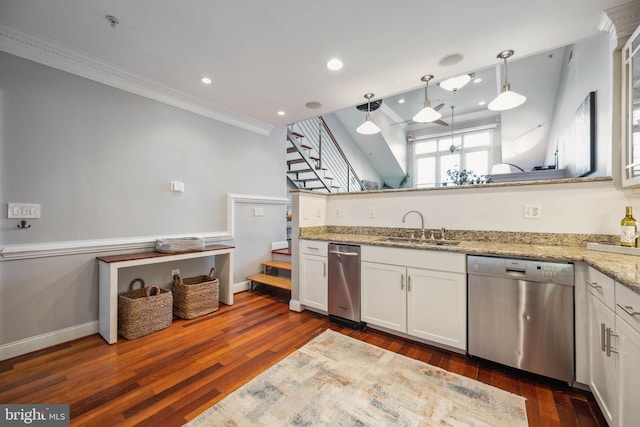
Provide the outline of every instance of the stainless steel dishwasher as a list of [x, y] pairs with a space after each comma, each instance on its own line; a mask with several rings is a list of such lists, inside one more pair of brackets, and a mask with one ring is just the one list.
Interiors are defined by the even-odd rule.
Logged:
[[363, 329], [364, 325], [361, 321], [360, 304], [360, 246], [343, 244], [330, 243], [328, 247], [328, 308], [329, 318], [332, 322], [357, 329]]
[[566, 263], [477, 256], [467, 256], [468, 287], [468, 354], [516, 368], [571, 383], [574, 379], [574, 273], [572, 264]]

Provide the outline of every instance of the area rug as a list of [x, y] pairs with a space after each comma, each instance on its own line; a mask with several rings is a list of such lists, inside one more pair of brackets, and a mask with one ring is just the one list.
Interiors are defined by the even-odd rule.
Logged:
[[327, 330], [298, 350], [192, 420], [186, 426], [458, 426], [528, 426], [524, 398], [410, 358], [391, 352], [332, 331]]

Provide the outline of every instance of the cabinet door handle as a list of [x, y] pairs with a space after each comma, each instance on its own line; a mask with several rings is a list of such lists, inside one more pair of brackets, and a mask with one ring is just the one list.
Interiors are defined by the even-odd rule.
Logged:
[[607, 357], [611, 357], [611, 353], [618, 353], [618, 351], [612, 349], [611, 341], [611, 337], [618, 337], [618, 335], [612, 333], [612, 329], [607, 327], [606, 332], [606, 355]]
[[632, 316], [640, 315], [640, 312], [636, 312], [632, 306], [623, 306], [619, 304], [617, 304], [618, 308], [619, 306], [623, 311]]
[[606, 348], [606, 327], [604, 323], [601, 323], [601, 351], [604, 352], [605, 352]]
[[401, 290], [405, 289], [404, 288], [404, 281], [405, 279], [404, 274], [401, 274]]
[[588, 280], [585, 280], [585, 281], [591, 288], [596, 289], [601, 289], [602, 287], [602, 285], [598, 285], [597, 282], [593, 282], [593, 283]]
[[411, 289], [411, 277], [409, 274], [407, 277], [407, 289], [410, 293]]
[[327, 263], [325, 262], [323, 262], [323, 276], [326, 277], [327, 277]]

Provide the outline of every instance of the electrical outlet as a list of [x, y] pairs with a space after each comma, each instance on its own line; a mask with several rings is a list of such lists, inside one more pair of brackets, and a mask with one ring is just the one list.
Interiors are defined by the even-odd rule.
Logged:
[[254, 216], [259, 217], [264, 215], [264, 211], [263, 208], [254, 208]]
[[321, 210], [322, 209], [318, 208], [316, 210], [316, 217], [319, 218], [321, 217]]
[[375, 218], [376, 216], [376, 212], [375, 207], [369, 207], [369, 218]]
[[172, 270], [171, 271], [171, 275], [172, 281], [175, 275], [180, 275], [180, 269], [174, 269]]
[[523, 205], [523, 217], [526, 219], [540, 219], [541, 217], [541, 206], [537, 204], [527, 204]]
[[339, 218], [341, 213], [339, 208], [336, 208], [335, 211], [335, 216]]

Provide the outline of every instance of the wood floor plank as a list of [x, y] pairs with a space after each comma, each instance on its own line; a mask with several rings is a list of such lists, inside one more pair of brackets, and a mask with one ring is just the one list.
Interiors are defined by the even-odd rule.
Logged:
[[121, 339], [116, 345], [108, 345], [98, 334], [5, 361], [0, 361], [0, 401], [4, 403], [70, 403], [72, 426], [112, 425], [117, 426], [181, 426], [327, 329], [331, 329], [363, 341], [486, 383], [525, 397], [529, 426], [546, 426], [550, 425], [604, 427], [606, 423], [590, 393], [535, 376], [520, 374], [515, 370], [371, 329], [357, 331], [330, 323], [326, 316], [311, 312], [296, 313], [289, 310], [290, 292], [267, 288], [236, 294], [234, 306], [221, 305], [218, 311], [196, 319], [175, 319], [171, 327], [151, 335], [134, 340]]

